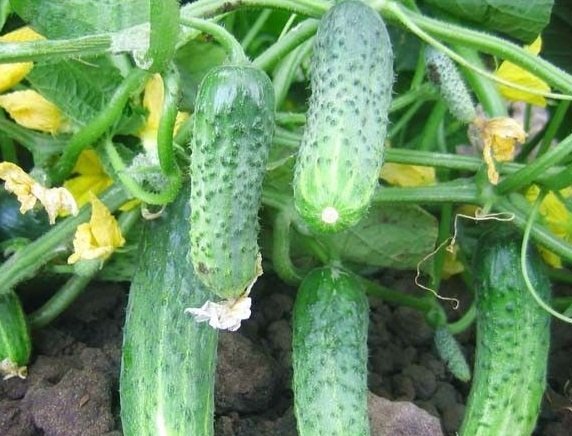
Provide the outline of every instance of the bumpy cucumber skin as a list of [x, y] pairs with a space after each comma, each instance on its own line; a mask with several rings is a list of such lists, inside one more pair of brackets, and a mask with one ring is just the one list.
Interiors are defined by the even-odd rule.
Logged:
[[351, 274], [335, 268], [325, 267], [310, 272], [301, 285], [296, 299], [293, 316], [293, 384], [297, 425], [300, 436], [326, 435], [331, 436], [361, 436], [370, 434], [367, 411], [367, 352], [368, 302], [360, 283]]
[[7, 359], [21, 367], [27, 365], [31, 352], [31, 342], [29, 328], [19, 298], [13, 291], [0, 294], [0, 362]]
[[334, 5], [322, 18], [315, 40], [311, 68], [311, 94], [307, 116], [307, 122], [297, 160], [294, 181], [295, 205], [299, 213], [313, 230], [320, 232], [336, 232], [356, 224], [365, 213], [378, 182], [379, 172], [383, 162], [384, 147], [393, 79], [393, 56], [390, 40], [385, 26], [378, 13], [362, 2], [350, 0]]
[[471, 377], [471, 371], [466, 359], [461, 349], [459, 344], [453, 335], [448, 331], [447, 327], [440, 327], [435, 330], [434, 340], [438, 353], [441, 358], [446, 364], [450, 372], [458, 379], [465, 382], [469, 381]]
[[222, 298], [232, 298], [241, 295], [249, 284], [259, 275], [258, 210], [260, 206], [263, 180], [274, 128], [274, 91], [271, 81], [263, 71], [247, 66], [223, 66], [210, 71], [202, 81], [197, 96], [194, 116], [194, 133], [192, 141], [191, 174], [192, 183], [191, 202], [193, 210], [191, 218], [191, 256], [197, 274], [205, 285]]
[[440, 93], [452, 115], [462, 122], [468, 124], [474, 120], [477, 116], [475, 106], [472, 98], [468, 91], [465, 83], [453, 61], [445, 54], [431, 47], [427, 47], [425, 54], [428, 78], [439, 88]]
[[213, 299], [213, 295], [199, 281], [188, 258], [189, 243], [188, 230], [188, 217], [190, 213], [188, 202], [189, 190], [185, 188], [176, 201], [170, 205], [159, 219], [147, 222], [142, 241], [140, 261], [131, 285], [124, 332], [122, 364], [120, 383], [121, 415], [124, 434], [128, 436], [183, 435], [212, 435], [214, 431], [213, 425], [214, 403], [214, 379], [218, 333], [204, 323], [199, 324], [183, 313], [185, 308], [201, 306], [206, 300]]
[[[474, 376], [463, 423], [460, 432], [462, 436], [485, 436], [496, 435], [529, 436], [534, 429], [545, 386], [550, 330], [550, 316], [535, 301], [526, 288], [520, 269], [520, 254], [521, 236], [512, 230], [498, 227], [481, 237], [475, 255], [476, 263], [475, 267], [477, 310], [477, 344]], [[550, 283], [543, 269], [543, 265], [534, 251], [530, 250], [527, 261], [529, 276], [540, 297], [547, 301], [550, 297]]]

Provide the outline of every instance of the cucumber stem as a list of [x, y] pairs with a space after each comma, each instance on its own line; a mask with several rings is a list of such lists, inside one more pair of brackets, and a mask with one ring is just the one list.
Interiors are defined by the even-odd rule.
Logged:
[[180, 80], [178, 72], [175, 68], [171, 68], [163, 75], [164, 87], [164, 97], [161, 117], [159, 123], [157, 134], [157, 146], [159, 162], [162, 170], [168, 176], [172, 176], [180, 172], [174, 156], [173, 145], [173, 137], [177, 114], [180, 94]]
[[[89, 283], [99, 272], [101, 268], [94, 268], [87, 275], [74, 275], [45, 303], [39, 308], [28, 316], [28, 320], [30, 327], [36, 329], [45, 327], [55, 319], [75, 301]], [[118, 221], [122, 234], [126, 235], [133, 226], [139, 220], [140, 214], [140, 209], [136, 208], [121, 215]]]
[[541, 156], [546, 153], [549, 148], [567, 113], [570, 106], [571, 101], [563, 101], [558, 104], [555, 112], [551, 118], [544, 135], [540, 146], [538, 152], [537, 156]]
[[262, 28], [269, 18], [273, 11], [272, 9], [264, 9], [259, 15], [240, 43], [244, 51], [246, 51], [252, 42], [259, 33]]
[[447, 328], [451, 334], [460, 334], [472, 325], [476, 318], [477, 312], [476, 305], [474, 301], [466, 312], [461, 318], [454, 322], [448, 324]]
[[69, 176], [74, 167], [78, 157], [83, 150], [93, 145], [121, 116], [124, 108], [132, 94], [138, 91], [143, 86], [149, 75], [146, 71], [135, 68], [128, 75], [125, 79], [116, 89], [105, 109], [101, 111], [98, 115], [71, 138], [62, 155], [52, 170], [51, 175], [52, 184], [59, 184]]
[[210, 21], [191, 17], [180, 18], [181, 24], [199, 30], [212, 36], [217, 42], [221, 44], [229, 56], [230, 63], [234, 65], [244, 65], [249, 63], [248, 59], [243, 49], [243, 48], [233, 35], [221, 26]]
[[290, 285], [298, 285], [301, 283], [303, 276], [297, 269], [290, 259], [290, 241], [291, 213], [289, 209], [283, 209], [278, 212], [274, 220], [273, 233], [272, 259], [275, 270], [279, 277], [285, 282]]

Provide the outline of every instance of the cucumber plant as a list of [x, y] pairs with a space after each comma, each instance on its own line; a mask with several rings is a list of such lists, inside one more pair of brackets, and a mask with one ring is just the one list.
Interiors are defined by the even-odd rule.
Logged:
[[[249, 294], [263, 266], [287, 284], [299, 287], [293, 314], [293, 401], [299, 434], [370, 434], [367, 412], [367, 347], [368, 301], [365, 295], [420, 311], [435, 330], [435, 347], [454, 375], [472, 386], [461, 434], [529, 434], [533, 429], [546, 374], [548, 316], [543, 310], [570, 322], [560, 311], [572, 306], [570, 298], [549, 299], [549, 285], [534, 253], [519, 252], [520, 233], [506, 230], [484, 236], [475, 255], [473, 245], [483, 226], [458, 227], [455, 206], [470, 204], [482, 208], [478, 220], [509, 214], [505, 228], [526, 228], [525, 236], [542, 245], [542, 258], [554, 265], [566, 266], [572, 259], [569, 229], [572, 137], [566, 124], [568, 104], [572, 90], [572, 76], [549, 62], [550, 48], [539, 57], [518, 45], [532, 42], [548, 25], [552, 2], [533, 2], [516, 16], [511, 6], [480, 4], [480, 16], [440, 0], [425, 1], [419, 10], [414, 1], [240, 0], [200, 0], [182, 5], [173, 0], [142, 2], [13, 1], [9, 2], [17, 16], [0, 14], [6, 30], [25, 23], [45, 37], [21, 44], [3, 30], [0, 51], [5, 87], [1, 89], [0, 144], [0, 176], [6, 188], [0, 195], [0, 244], [3, 260], [0, 270], [0, 363], [15, 374], [30, 360], [29, 327], [37, 330], [57, 318], [94, 278], [131, 281], [124, 336], [120, 389], [122, 426], [124, 434], [213, 434], [216, 327], [233, 330], [256, 309], [258, 289]], [[516, 161], [493, 166], [503, 178], [493, 187], [481, 170], [498, 148], [512, 150], [512, 137], [493, 132], [496, 122], [485, 125], [478, 112], [499, 116], [510, 112], [504, 99], [507, 82], [530, 107], [550, 100], [547, 125], [524, 144]], [[382, 284], [388, 274], [417, 269], [419, 285], [428, 269], [432, 275], [426, 287], [438, 292], [443, 278], [460, 271], [478, 301], [457, 320], [449, 323], [442, 299], [398, 292]], [[90, 188], [110, 211], [98, 215], [85, 205], [76, 216], [59, 217], [53, 226], [34, 219], [41, 204], [56, 209], [68, 196], [55, 195], [62, 183], [83, 199]], [[52, 104], [50, 113], [60, 116], [48, 135], [9, 104], [28, 105], [40, 97]], [[26, 290], [25, 280], [38, 277], [47, 283], [56, 275], [66, 281], [52, 296], [50, 289], [29, 304], [35, 311], [24, 315], [17, 293]], [[470, 326], [477, 318], [477, 358], [473, 376], [454, 336]], [[481, 125], [489, 155], [456, 153], [458, 145], [470, 142], [463, 124]], [[73, 248], [92, 257], [79, 269], [65, 263]], [[460, 250], [450, 258], [440, 249], [454, 231]], [[78, 157], [87, 149], [102, 162], [96, 171]], [[396, 177], [378, 182], [383, 163]], [[532, 283], [518, 265], [524, 261], [532, 273]], [[570, 282], [567, 269], [551, 275]], [[444, 7], [453, 18], [434, 19]], [[144, 232], [127, 232], [133, 225], [143, 223]], [[532, 73], [535, 80], [511, 84]], [[484, 66], [499, 64], [493, 75]], [[401, 27], [387, 31], [385, 21]], [[122, 249], [114, 241], [125, 238]]]

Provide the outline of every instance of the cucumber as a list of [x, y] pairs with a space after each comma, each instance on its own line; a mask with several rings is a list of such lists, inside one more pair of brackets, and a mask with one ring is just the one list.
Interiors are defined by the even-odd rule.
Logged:
[[295, 413], [300, 436], [324, 435], [333, 436], [355, 436], [370, 435], [367, 410], [367, 358], [368, 302], [360, 283], [352, 274], [333, 267], [324, 267], [310, 272], [303, 281], [298, 291], [293, 313], [293, 381]]
[[[477, 345], [473, 381], [460, 433], [464, 436], [493, 435], [529, 436], [534, 429], [545, 387], [550, 329], [550, 315], [539, 306], [527, 289], [521, 272], [520, 261], [521, 235], [506, 226], [498, 226], [482, 236], [475, 252], [475, 289], [477, 301]], [[540, 297], [546, 301], [550, 296], [550, 283], [537, 254], [531, 250], [527, 256], [529, 276]]]
[[264, 72], [249, 66], [222, 66], [212, 70], [202, 79], [196, 99], [193, 128], [194, 132], [191, 144], [191, 201], [192, 207], [190, 237], [192, 262], [200, 280], [221, 298], [234, 298], [243, 294], [245, 290], [261, 273], [259, 249], [257, 239], [259, 230], [258, 215], [261, 200], [262, 182], [265, 173], [274, 126], [274, 91], [271, 81]]
[[468, 382], [471, 377], [471, 372], [470, 368], [458, 342], [445, 326], [436, 328], [434, 339], [437, 351], [442, 360], [446, 363], [448, 369], [456, 378], [464, 382]]
[[451, 114], [460, 121], [466, 124], [471, 123], [477, 116], [475, 106], [472, 98], [467, 88], [463, 79], [454, 63], [447, 55], [431, 47], [427, 47], [425, 54], [426, 60], [427, 73], [429, 80], [436, 85]]
[[15, 196], [10, 194], [4, 189], [0, 188], [0, 242], [15, 238], [24, 238], [33, 240], [44, 234], [50, 227], [47, 216], [44, 211], [33, 209], [24, 214], [20, 212], [21, 205]]
[[294, 178], [294, 196], [296, 209], [312, 230], [320, 232], [336, 232], [355, 225], [365, 213], [378, 182], [379, 172], [383, 162], [384, 147], [393, 79], [393, 55], [389, 36], [384, 23], [377, 12], [362, 2], [353, 0], [338, 3], [326, 13], [321, 21], [315, 38], [311, 63], [311, 94], [307, 116], [307, 121], [297, 159]]
[[128, 436], [163, 435], [213, 435], [214, 391], [214, 380], [217, 340], [217, 331], [204, 324], [196, 323], [184, 314], [184, 309], [190, 305], [201, 305], [213, 296], [199, 281], [187, 256], [189, 251], [188, 220], [190, 209], [188, 204], [189, 188], [185, 186], [175, 201], [167, 208], [159, 219], [147, 222], [141, 242], [140, 261], [131, 284], [123, 342], [123, 351], [120, 384], [121, 415], [124, 434]]
[[25, 367], [29, 361], [31, 352], [31, 342], [29, 329], [19, 298], [12, 290], [0, 293], [0, 377], [9, 378], [16, 376], [25, 377], [26, 371]]

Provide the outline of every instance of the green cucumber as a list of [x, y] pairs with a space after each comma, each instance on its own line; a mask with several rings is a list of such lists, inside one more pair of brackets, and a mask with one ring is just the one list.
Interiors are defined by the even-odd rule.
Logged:
[[[473, 381], [460, 433], [462, 436], [493, 435], [529, 436], [534, 429], [545, 387], [550, 329], [550, 315], [539, 306], [527, 289], [520, 266], [521, 235], [502, 224], [482, 236], [475, 253], [475, 289], [477, 301], [477, 345]], [[550, 297], [550, 283], [537, 254], [531, 250], [527, 255], [528, 272], [532, 283], [538, 293], [546, 302]]]
[[50, 227], [46, 213], [35, 209], [30, 210], [23, 215], [20, 211], [21, 204], [15, 196], [10, 194], [4, 189], [0, 188], [0, 242], [15, 238], [24, 238], [33, 240], [44, 234]]
[[322, 435], [335, 436], [355, 436], [370, 435], [367, 410], [367, 358], [368, 302], [359, 280], [350, 273], [329, 266], [311, 271], [303, 281], [298, 291], [293, 314], [293, 382], [295, 411], [299, 435], [304, 436]]
[[350, 0], [336, 4], [322, 18], [315, 38], [311, 66], [311, 94], [305, 129], [297, 159], [294, 180], [294, 195], [296, 208], [301, 216], [313, 230], [321, 232], [336, 232], [354, 225], [362, 218], [366, 211], [378, 182], [379, 172], [383, 162], [384, 147], [393, 79], [393, 55], [389, 36], [384, 23], [377, 12], [362, 2]]
[[217, 331], [205, 324], [199, 324], [184, 314], [185, 307], [201, 305], [213, 296], [199, 281], [188, 258], [189, 245], [188, 230], [188, 219], [190, 212], [188, 203], [189, 189], [183, 188], [176, 201], [167, 208], [159, 219], [147, 222], [141, 242], [140, 261], [131, 285], [124, 334], [120, 385], [121, 415], [124, 434], [128, 436], [163, 435], [213, 435], [214, 391], [214, 380], [217, 340]]
[[446, 326], [441, 326], [436, 329], [434, 337], [435, 346], [439, 355], [444, 362], [451, 373], [458, 379], [464, 382], [468, 382], [471, 377], [471, 371], [466, 359], [459, 344], [453, 335], [449, 331]]
[[201, 281], [221, 298], [234, 298], [240, 296], [261, 272], [259, 249], [257, 239], [259, 230], [258, 213], [261, 201], [262, 187], [274, 126], [274, 91], [271, 81], [264, 72], [249, 66], [222, 66], [211, 70], [202, 80], [196, 97], [191, 153], [191, 199], [192, 209], [190, 234], [192, 262]]
[[445, 54], [432, 47], [427, 47], [425, 54], [426, 60], [427, 73], [429, 80], [437, 86], [442, 97], [452, 115], [460, 121], [466, 124], [471, 123], [477, 116], [475, 106], [463, 79], [453, 61]]
[[26, 373], [26, 366], [29, 362], [31, 351], [31, 342], [29, 328], [19, 298], [12, 290], [6, 292], [0, 293], [0, 377], [10, 378], [16, 376], [24, 377]]

